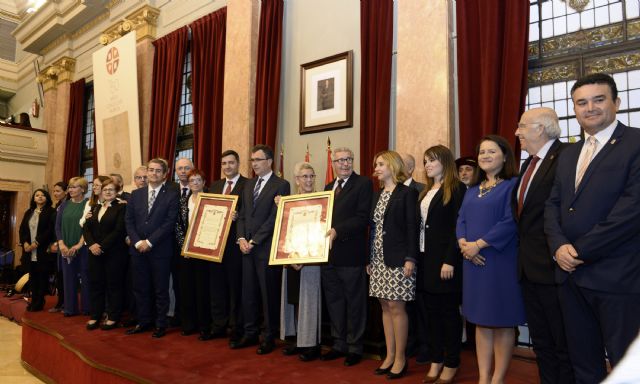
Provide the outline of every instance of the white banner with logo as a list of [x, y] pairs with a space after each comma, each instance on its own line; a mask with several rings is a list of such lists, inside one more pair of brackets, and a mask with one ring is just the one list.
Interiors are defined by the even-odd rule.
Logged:
[[[122, 174], [125, 187], [131, 184], [133, 171], [141, 165], [141, 157], [136, 50], [136, 35], [135, 30], [95, 52], [93, 60], [96, 143], [97, 147], [98, 169], [100, 175], [108, 175], [112, 173]], [[98, 174], [94, 169], [94, 175]]]

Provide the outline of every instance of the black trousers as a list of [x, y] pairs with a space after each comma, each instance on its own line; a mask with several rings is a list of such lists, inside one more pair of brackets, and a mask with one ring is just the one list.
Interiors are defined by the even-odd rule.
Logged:
[[[269, 249], [262, 244], [255, 246], [251, 253], [242, 256], [242, 304], [244, 319], [244, 336], [250, 338], [257, 337], [259, 332], [259, 309], [262, 305], [264, 325], [263, 340], [268, 342], [274, 340], [278, 336], [280, 313], [280, 295], [282, 266], [268, 266], [269, 256]], [[266, 246], [271, 245], [269, 240]]]
[[109, 320], [116, 321], [120, 320], [123, 308], [125, 279], [126, 277], [126, 260], [128, 256], [126, 249], [103, 253], [97, 256], [93, 255], [89, 250], [88, 261], [89, 293], [91, 302], [90, 309], [91, 320], [100, 320], [105, 309]]
[[228, 244], [223, 258], [222, 263], [210, 263], [209, 271], [211, 321], [211, 329], [212, 333], [226, 332], [227, 327], [230, 327], [233, 336], [240, 336], [243, 332], [242, 299], [242, 255], [235, 244]]
[[568, 352], [563, 319], [558, 294], [558, 287], [554, 285], [534, 283], [523, 276], [521, 285], [530, 336], [532, 340], [537, 362], [541, 384], [561, 384], [574, 382], [574, 376]]
[[429, 355], [433, 363], [444, 363], [445, 367], [456, 368], [460, 366], [460, 359], [462, 331], [462, 320], [459, 309], [462, 297], [461, 292], [443, 293], [431, 293], [423, 291], [417, 291], [417, 298], [426, 309], [426, 315], [427, 339]]
[[169, 307], [169, 288], [170, 266], [171, 258], [151, 252], [140, 253], [132, 254], [134, 278], [134, 291], [137, 309], [137, 319], [139, 324], [143, 326], [150, 325], [155, 320], [156, 327], [161, 328], [168, 328], [168, 323], [167, 314]]
[[367, 309], [367, 289], [365, 266], [347, 267], [339, 267], [328, 264], [321, 267], [321, 277], [324, 297], [331, 322], [331, 334], [334, 342], [332, 348], [337, 351], [347, 353], [362, 354], [363, 348], [363, 335], [366, 327]]
[[38, 255], [37, 261], [29, 261], [28, 264], [29, 279], [32, 297], [31, 308], [38, 309], [43, 309], [45, 302], [45, 296], [47, 291], [49, 275], [51, 271], [50, 268], [50, 264], [46, 258], [46, 255], [42, 256]]
[[209, 273], [210, 262], [195, 258], [181, 258], [179, 269], [180, 275], [179, 280], [180, 286], [178, 291], [181, 295], [179, 302], [181, 306], [180, 310], [181, 326], [183, 331], [191, 331], [198, 330], [201, 332], [209, 332], [211, 320], [210, 318]]
[[610, 362], [613, 367], [620, 361], [628, 347], [637, 335], [640, 328], [640, 293], [612, 293], [593, 290], [576, 285], [573, 279], [570, 275], [565, 282], [559, 286], [559, 295], [561, 308], [563, 314], [569, 354], [573, 366], [576, 383], [599, 383], [606, 377], [607, 373], [604, 354], [606, 349]]

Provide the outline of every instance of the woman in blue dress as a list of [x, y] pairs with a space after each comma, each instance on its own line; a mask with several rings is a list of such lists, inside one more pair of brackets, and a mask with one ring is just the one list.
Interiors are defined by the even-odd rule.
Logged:
[[[479, 371], [479, 383], [503, 383], [515, 342], [515, 332], [514, 327], [525, 322], [524, 308], [517, 276], [517, 234], [511, 208], [512, 191], [517, 182], [517, 170], [513, 152], [507, 141], [500, 136], [490, 135], [482, 139], [478, 148], [478, 159], [479, 169], [476, 184], [467, 191], [459, 212], [456, 231], [459, 245], [464, 258], [463, 267], [463, 315], [471, 322], [476, 324], [476, 346]], [[494, 375], [490, 373], [495, 357]]]

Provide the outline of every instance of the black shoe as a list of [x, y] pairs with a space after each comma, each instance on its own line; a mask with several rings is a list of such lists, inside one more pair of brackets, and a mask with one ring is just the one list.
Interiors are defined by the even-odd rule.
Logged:
[[256, 337], [242, 337], [239, 341], [235, 342], [230, 342], [230, 348], [233, 349], [238, 349], [245, 348], [251, 346], [258, 345], [259, 343], [258, 338]]
[[191, 330], [182, 330], [180, 334], [183, 336], [190, 336], [196, 333], [197, 332], [193, 329], [189, 329]]
[[330, 351], [320, 356], [320, 360], [325, 361], [329, 361], [337, 359], [345, 356], [345, 353], [332, 349]]
[[288, 356], [294, 355], [298, 354], [302, 352], [302, 349], [297, 347], [295, 344], [292, 344], [288, 346], [284, 348], [283, 347], [282, 353], [283, 355]]
[[393, 365], [393, 364], [386, 368], [382, 368], [380, 367], [375, 369], [374, 371], [374, 375], [387, 375], [390, 371]]
[[275, 348], [275, 342], [273, 341], [266, 341], [261, 343], [259, 347], [257, 348], [256, 353], [259, 355], [263, 355], [271, 353]]
[[299, 355], [299, 359], [304, 362], [307, 362], [315, 360], [320, 357], [320, 346], [316, 346], [312, 347], [306, 348], [304, 352], [303, 352]]
[[201, 331], [199, 337], [197, 338], [201, 341], [208, 341], [217, 338], [221, 338], [226, 336], [226, 333], [223, 331], [209, 332], [211, 331]]
[[408, 367], [408, 360], [406, 360], [403, 369], [398, 373], [394, 373], [390, 371], [389, 372], [387, 375], [387, 379], [392, 380], [401, 378], [406, 374]]
[[128, 329], [125, 333], [125, 334], [130, 335], [137, 334], [149, 331], [151, 328], [152, 327], [148, 324], [144, 325], [137, 324], [134, 328]]
[[152, 333], [152, 337], [155, 338], [161, 338], [165, 336], [166, 334], [166, 328], [164, 327], [158, 327], [160, 328], [156, 328], [156, 330]]
[[93, 323], [88, 322], [86, 325], [86, 329], [90, 331], [98, 329], [100, 327], [100, 323], [98, 321], [94, 321]]
[[352, 366], [357, 364], [361, 361], [362, 357], [362, 355], [361, 354], [349, 353], [346, 357], [344, 361], [344, 365], [347, 366]]

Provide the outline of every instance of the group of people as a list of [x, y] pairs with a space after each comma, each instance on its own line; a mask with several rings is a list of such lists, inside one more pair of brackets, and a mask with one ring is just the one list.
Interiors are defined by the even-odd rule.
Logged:
[[[640, 259], [638, 255], [640, 183], [640, 132], [615, 120], [619, 102], [615, 81], [608, 75], [596, 74], [577, 80], [571, 91], [576, 116], [586, 138], [576, 144], [561, 143], [558, 117], [551, 108], [535, 108], [523, 113], [515, 133], [528, 156], [519, 171], [515, 155], [506, 138], [491, 134], [479, 141], [476, 156], [456, 160], [451, 150], [439, 144], [424, 151], [424, 185], [412, 179], [415, 158], [386, 150], [373, 157], [375, 189], [370, 178], [354, 172], [354, 152], [347, 147], [335, 148], [332, 157], [336, 178], [323, 189], [334, 192], [332, 227], [326, 234], [331, 244], [328, 263], [276, 267], [268, 262], [279, 199], [290, 194], [290, 183], [273, 172], [274, 151], [264, 144], [252, 147], [250, 161], [255, 177], [246, 178], [239, 174], [240, 156], [233, 150], [224, 151], [219, 160], [224, 177], [207, 187], [206, 176], [184, 157], [175, 163], [179, 183], [169, 182], [167, 161], [156, 157], [134, 174], [137, 187], [131, 194], [122, 194], [122, 180], [116, 175], [95, 177], [91, 198], [86, 199], [87, 181], [79, 176], [54, 187], [55, 206], [46, 190], [36, 189], [19, 231], [32, 279], [33, 297], [28, 310], [42, 310], [48, 275], [55, 259], [61, 271], [64, 315], [88, 314], [87, 330], [119, 327], [126, 307], [136, 324], [125, 333], [136, 334], [153, 330], [152, 337], [163, 338], [170, 323], [168, 312], [180, 320], [182, 336], [197, 334], [202, 341], [228, 336], [231, 349], [255, 346], [259, 355], [274, 351], [276, 337], [296, 336], [296, 342], [282, 349], [284, 355], [298, 355], [301, 361], [343, 359], [346, 367], [361, 362], [367, 313], [367, 295], [379, 300], [387, 352], [374, 374], [396, 379], [406, 374], [408, 330], [418, 330], [418, 342], [424, 344], [431, 363], [423, 383], [451, 383], [459, 370], [463, 319], [476, 325], [475, 338], [480, 383], [503, 383], [516, 341], [516, 326], [528, 323], [542, 383], [599, 383], [606, 375], [605, 351], [612, 366], [616, 365], [640, 329]], [[221, 264], [190, 258], [180, 253], [199, 192], [238, 195], [238, 202]], [[316, 192], [316, 173], [311, 164], [304, 162], [294, 166], [295, 194]], [[332, 345], [324, 354], [320, 349], [322, 299], [330, 317]], [[80, 306], [75, 295], [79, 281], [83, 290]]]

